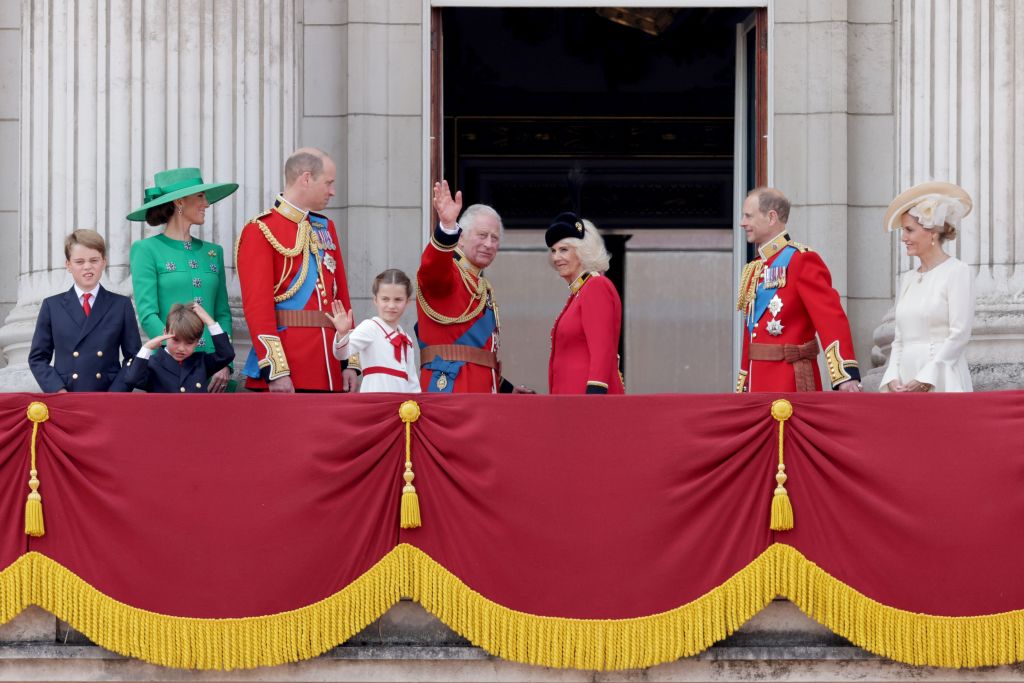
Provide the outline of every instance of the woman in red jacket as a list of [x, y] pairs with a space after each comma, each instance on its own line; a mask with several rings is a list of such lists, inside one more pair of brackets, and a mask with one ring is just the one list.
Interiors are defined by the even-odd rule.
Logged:
[[618, 351], [621, 323], [621, 302], [616, 288], [603, 273], [607, 271], [610, 258], [600, 234], [592, 223], [571, 213], [563, 213], [556, 218], [546, 232], [545, 240], [549, 248], [552, 266], [569, 285], [569, 299], [552, 328], [549, 370], [549, 389], [551, 394], [621, 394], [625, 391], [618, 369]]

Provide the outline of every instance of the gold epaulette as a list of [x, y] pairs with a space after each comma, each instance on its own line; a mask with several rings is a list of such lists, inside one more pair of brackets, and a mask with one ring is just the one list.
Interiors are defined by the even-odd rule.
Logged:
[[794, 247], [800, 252], [810, 252], [814, 251], [810, 246], [792, 241], [790, 241], [790, 245]]

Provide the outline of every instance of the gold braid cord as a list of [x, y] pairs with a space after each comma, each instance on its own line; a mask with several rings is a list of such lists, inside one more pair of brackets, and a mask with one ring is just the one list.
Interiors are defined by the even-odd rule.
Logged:
[[739, 284], [739, 292], [736, 307], [736, 311], [745, 311], [753, 301], [756, 295], [757, 284], [764, 266], [764, 262], [761, 258], [754, 261], [750, 262], [745, 265], [740, 277]]
[[458, 317], [447, 316], [436, 311], [426, 301], [421, 288], [417, 288], [417, 299], [426, 315], [439, 324], [448, 325], [460, 324], [471, 321], [481, 314], [490, 299], [495, 312], [496, 324], [498, 320], [498, 308], [494, 298], [492, 287], [487, 279], [482, 275], [478, 276], [477, 281], [473, 283], [469, 274], [463, 269], [459, 268], [463, 283], [471, 297], [466, 309]]
[[[294, 283], [287, 291], [274, 297], [275, 304], [291, 298], [303, 285], [308, 274], [309, 266], [309, 259], [304, 255], [308, 252], [313, 254], [317, 262], [317, 270], [319, 274], [321, 264], [316, 242], [312, 227], [305, 219], [297, 225], [295, 246], [291, 248], [284, 247], [272, 233], [269, 227], [258, 218], [253, 218], [248, 225], [256, 225], [272, 248], [279, 254], [288, 259], [293, 259], [302, 255], [302, 260], [299, 275]], [[279, 290], [291, 272], [291, 262], [287, 262], [281, 278], [275, 286], [275, 291]], [[235, 246], [235, 262], [237, 267], [239, 250], [241, 238], [240, 234]]]

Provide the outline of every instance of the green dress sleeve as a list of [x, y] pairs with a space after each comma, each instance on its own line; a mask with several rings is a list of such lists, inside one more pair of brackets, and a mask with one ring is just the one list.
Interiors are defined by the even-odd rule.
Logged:
[[219, 244], [215, 247], [217, 254], [215, 260], [218, 276], [216, 301], [215, 310], [211, 312], [212, 316], [220, 325], [224, 331], [228, 334], [229, 338], [233, 338], [232, 319], [226, 284], [226, 270], [224, 264], [224, 256], [223, 249]]
[[151, 239], [144, 239], [133, 242], [130, 252], [130, 270], [137, 313], [141, 326], [148, 337], [153, 338], [162, 334], [164, 330], [164, 322], [160, 315], [157, 276], [156, 268]]

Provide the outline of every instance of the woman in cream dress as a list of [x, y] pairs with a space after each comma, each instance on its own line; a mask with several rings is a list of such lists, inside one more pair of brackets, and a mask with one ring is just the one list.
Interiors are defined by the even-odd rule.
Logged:
[[947, 183], [927, 182], [905, 191], [890, 204], [885, 220], [886, 229], [899, 229], [908, 255], [920, 259], [919, 267], [901, 275], [895, 311], [895, 333], [889, 361], [879, 389], [883, 392], [968, 392], [973, 390], [965, 353], [971, 334], [974, 312], [973, 274], [969, 266], [944, 251], [944, 243], [955, 238], [962, 219], [972, 208], [971, 198], [961, 187]]

